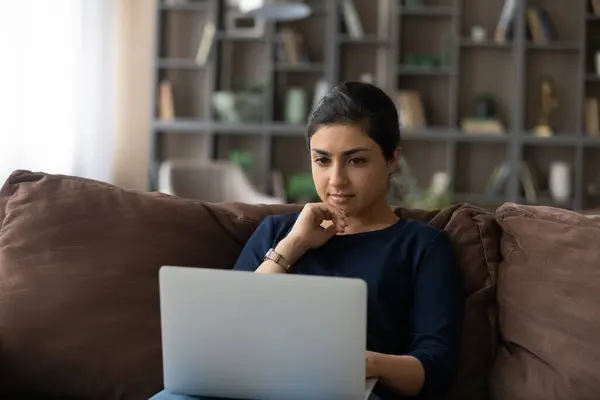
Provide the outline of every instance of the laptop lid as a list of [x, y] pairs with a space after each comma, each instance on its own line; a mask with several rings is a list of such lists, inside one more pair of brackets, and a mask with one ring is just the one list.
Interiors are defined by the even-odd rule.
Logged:
[[251, 272], [166, 266], [161, 268], [159, 276], [164, 382], [165, 389], [174, 393], [242, 399], [363, 399], [365, 395], [365, 367], [367, 283], [359, 279], [283, 274], [256, 274]]

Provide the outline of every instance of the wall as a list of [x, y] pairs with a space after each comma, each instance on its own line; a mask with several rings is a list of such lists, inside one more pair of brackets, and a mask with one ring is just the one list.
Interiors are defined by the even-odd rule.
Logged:
[[119, 0], [118, 25], [119, 44], [118, 55], [119, 60], [118, 87], [118, 116], [117, 134], [114, 167], [114, 181], [116, 185], [130, 189], [146, 190], [147, 186], [149, 131], [150, 112], [152, 91], [152, 70], [153, 46], [155, 34], [154, 12], [155, 8], [152, 1], [148, 0]]

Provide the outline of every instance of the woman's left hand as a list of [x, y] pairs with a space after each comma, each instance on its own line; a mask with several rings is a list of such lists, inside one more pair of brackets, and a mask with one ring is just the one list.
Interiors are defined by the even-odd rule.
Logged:
[[379, 376], [376, 365], [377, 365], [376, 358], [377, 360], [378, 354], [370, 351], [366, 351], [366, 377], [367, 379], [372, 378], [378, 378]]

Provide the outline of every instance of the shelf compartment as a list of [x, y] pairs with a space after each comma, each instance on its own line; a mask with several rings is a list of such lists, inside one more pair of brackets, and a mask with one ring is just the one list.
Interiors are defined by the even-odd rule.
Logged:
[[[447, 149], [448, 143], [440, 142], [412, 141], [401, 148], [401, 154], [406, 160], [411, 170], [412, 175], [416, 180], [417, 184], [420, 189], [426, 189], [430, 185], [432, 177], [438, 172], [449, 172], [449, 161], [447, 157], [448, 153]], [[426, 163], [422, 162], [427, 159]]]
[[473, 142], [469, 143], [457, 143], [456, 154], [456, 163], [455, 192], [462, 193], [474, 194], [481, 197], [504, 198], [507, 194], [506, 190], [507, 185], [502, 186], [505, 190], [499, 190], [493, 193], [487, 191], [488, 185], [490, 185], [494, 169], [499, 166], [508, 159], [507, 145], [503, 143], [477, 143]]
[[[458, 123], [460, 127], [463, 119], [476, 117], [477, 98], [481, 95], [490, 95], [494, 104], [497, 118], [501, 123], [505, 132], [509, 132], [514, 124], [511, 118], [516, 112], [512, 108], [513, 93], [511, 84], [514, 80], [515, 60], [510, 53], [493, 51], [489, 49], [482, 49], [475, 52], [464, 52], [461, 57], [459, 80], [460, 90], [458, 94]], [[495, 71], [492, 75], [489, 71]]]
[[161, 14], [161, 31], [158, 54], [158, 58], [173, 59], [195, 59], [197, 53], [202, 39], [205, 25], [212, 19], [210, 13], [165, 12]]
[[[275, 134], [272, 140], [272, 153], [271, 155], [272, 169], [281, 173], [284, 183], [286, 187], [293, 175], [298, 173], [307, 174], [311, 174], [311, 165], [309, 152], [306, 140], [302, 137], [282, 136]], [[290, 198], [287, 202], [295, 202], [297, 199]]]
[[450, 123], [449, 93], [450, 87], [447, 79], [433, 79], [432, 77], [420, 76], [416, 77], [412, 76], [401, 76], [398, 80], [398, 91], [403, 90], [414, 90], [419, 91], [428, 126], [437, 127], [446, 127], [446, 129], [452, 129]]
[[[537, 200], [533, 201], [527, 199], [524, 192], [520, 192], [520, 201], [526, 204], [537, 205], [550, 205], [560, 207], [573, 208], [577, 189], [575, 175], [577, 171], [576, 158], [576, 145], [571, 145], [555, 146], [541, 143], [524, 145], [522, 159], [527, 165], [533, 176], [533, 182], [535, 187]], [[549, 179], [550, 169], [553, 162], [564, 162], [568, 164], [570, 168], [570, 179], [571, 193], [570, 200], [565, 204], [558, 204], [552, 200], [549, 185]]]
[[578, 112], [578, 105], [581, 101], [579, 91], [580, 86], [574, 83], [579, 75], [579, 56], [571, 53], [557, 53], [538, 52], [528, 53], [526, 57], [525, 85], [524, 102], [520, 105], [525, 108], [525, 124], [524, 131], [531, 132], [539, 122], [540, 106], [540, 86], [543, 79], [549, 78], [552, 83], [558, 102], [558, 107], [553, 110], [550, 115], [550, 124], [555, 132], [575, 132], [579, 129]]
[[215, 142], [216, 158], [223, 160], [230, 160], [230, 156], [235, 152], [247, 152], [251, 154], [252, 160], [251, 165], [246, 172], [253, 183], [259, 187], [265, 182], [267, 182], [267, 177], [263, 176], [266, 168], [267, 155], [263, 153], [262, 139], [264, 139], [261, 135], [251, 134], [238, 134], [233, 131], [226, 134], [219, 134], [214, 137]]
[[[206, 76], [203, 71], [190, 69], [166, 69], [159, 72], [159, 82], [157, 82], [155, 91], [157, 100], [159, 97], [159, 92], [160, 81], [166, 81], [171, 82], [174, 113], [176, 118], [189, 119], [205, 119], [209, 117], [209, 111], [205, 103], [205, 97], [207, 81]], [[157, 108], [154, 114], [156, 117], [158, 113], [159, 102], [157, 102]]]

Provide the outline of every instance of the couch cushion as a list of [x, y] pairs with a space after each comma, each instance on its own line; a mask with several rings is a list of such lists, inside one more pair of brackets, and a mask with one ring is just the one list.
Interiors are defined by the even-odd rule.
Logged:
[[503, 229], [501, 249], [505, 261], [500, 266], [498, 278], [499, 327], [502, 341], [493, 374], [492, 386], [495, 400], [571, 399], [597, 399], [600, 393], [600, 349], [598, 342], [600, 335], [600, 238], [600, 220], [588, 218], [575, 212], [547, 207], [520, 206], [509, 202], [497, 210], [497, 219]]
[[238, 217], [213, 205], [156, 194], [127, 191], [102, 183], [84, 179], [20, 171], [11, 176], [0, 193], [0, 398], [21, 398], [27, 396], [47, 398], [124, 399], [145, 399], [162, 388], [162, 375], [158, 286], [158, 268], [165, 264], [225, 268], [233, 264], [241, 247], [265, 214], [297, 208], [286, 206], [237, 206]]

